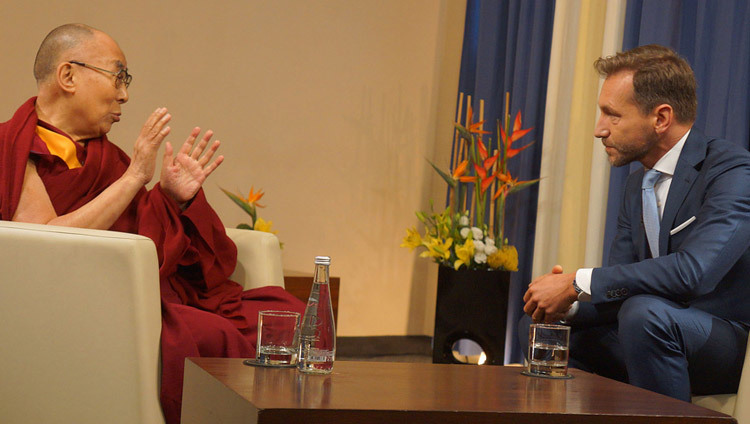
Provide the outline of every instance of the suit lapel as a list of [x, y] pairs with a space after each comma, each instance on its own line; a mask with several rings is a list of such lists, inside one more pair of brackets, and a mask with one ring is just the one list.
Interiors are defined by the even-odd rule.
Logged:
[[645, 228], [643, 220], [643, 211], [641, 188], [642, 180], [645, 173], [643, 168], [641, 165], [634, 173], [638, 182], [637, 186], [633, 185], [632, 199], [633, 205], [637, 205], [633, 222], [637, 222], [637, 231], [633, 231], [633, 243], [637, 250], [637, 256], [639, 261], [645, 260], [647, 256], [648, 246], [645, 233]]
[[707, 144], [707, 138], [693, 128], [690, 133], [680, 154], [670, 186], [668, 195], [661, 221], [659, 237], [659, 256], [668, 255], [668, 248], [669, 232], [674, 226], [674, 221], [678, 211], [688, 194], [699, 173], [695, 167], [705, 159]]

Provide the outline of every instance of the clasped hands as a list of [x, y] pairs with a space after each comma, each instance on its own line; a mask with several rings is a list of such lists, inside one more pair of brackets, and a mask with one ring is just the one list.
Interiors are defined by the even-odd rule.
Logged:
[[[161, 189], [181, 206], [192, 199], [197, 193], [206, 179], [223, 161], [224, 157], [220, 155], [213, 162], [212, 159], [220, 144], [219, 139], [209, 145], [213, 132], [208, 129], [196, 146], [196, 142], [202, 129], [195, 126], [175, 157], [173, 148], [169, 140], [165, 144], [165, 151], [163, 156], [160, 180]], [[167, 123], [172, 119], [166, 108], [158, 108], [149, 117], [143, 127], [135, 143], [134, 152], [128, 171], [144, 185], [152, 179], [155, 171], [156, 154], [162, 142], [171, 130]]]
[[563, 268], [559, 265], [555, 265], [550, 273], [544, 275], [537, 278], [530, 284], [523, 298], [525, 304], [523, 309], [526, 314], [532, 317], [532, 320], [537, 323], [552, 323], [563, 319], [573, 303], [577, 298], [577, 294], [572, 284], [575, 277], [575, 273], [563, 274]]

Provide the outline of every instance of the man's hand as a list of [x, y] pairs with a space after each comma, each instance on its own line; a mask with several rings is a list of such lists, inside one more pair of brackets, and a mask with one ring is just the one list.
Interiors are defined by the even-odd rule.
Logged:
[[221, 156], [211, 161], [220, 144], [219, 140], [214, 141], [206, 151], [206, 149], [213, 134], [211, 130], [206, 131], [200, 142], [195, 146], [195, 142], [201, 131], [200, 127], [195, 127], [175, 157], [173, 157], [173, 149], [170, 143], [166, 142], [160, 181], [162, 190], [181, 205], [192, 199], [201, 187], [206, 179], [223, 161], [225, 157]]
[[575, 273], [563, 274], [561, 265], [556, 265], [551, 272], [535, 279], [530, 285], [523, 298], [525, 303], [524, 312], [532, 317], [533, 322], [544, 322], [549, 323], [558, 321], [564, 318], [574, 301], [577, 300], [577, 294], [574, 289], [572, 283], [575, 277]]
[[135, 143], [133, 157], [126, 173], [135, 178], [136, 182], [140, 187], [150, 182], [153, 177], [155, 169], [156, 156], [163, 140], [170, 133], [170, 128], [167, 124], [171, 118], [166, 108], [157, 108], [149, 117], [143, 127]]

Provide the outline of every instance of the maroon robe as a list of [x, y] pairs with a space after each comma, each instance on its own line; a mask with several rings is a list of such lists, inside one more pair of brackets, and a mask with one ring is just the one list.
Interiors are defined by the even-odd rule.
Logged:
[[[110, 230], [141, 234], [154, 240], [159, 258], [162, 314], [161, 348], [162, 356], [161, 402], [168, 423], [178, 423], [180, 419], [184, 358], [189, 357], [254, 357], [255, 351], [258, 310], [265, 309], [303, 312], [304, 304], [279, 287], [266, 287], [244, 291], [240, 285], [228, 279], [236, 265], [236, 246], [227, 236], [219, 218], [207, 202], [201, 189], [184, 211], [156, 185], [152, 190], [141, 189]], [[83, 167], [71, 169], [59, 158], [50, 154], [35, 132], [37, 123], [62, 134], [60, 130], [38, 121], [34, 106], [36, 98], [31, 98], [19, 108], [11, 120], [0, 125], [0, 219], [10, 220], [18, 206], [27, 158], [34, 160], [57, 214], [61, 215], [74, 211], [92, 200], [124, 173], [129, 163], [129, 158], [123, 151], [103, 137], [86, 141], [84, 148], [77, 144], [77, 156]]]

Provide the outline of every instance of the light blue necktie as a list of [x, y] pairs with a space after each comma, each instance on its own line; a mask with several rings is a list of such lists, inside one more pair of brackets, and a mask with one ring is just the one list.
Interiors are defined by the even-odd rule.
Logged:
[[645, 173], [642, 182], [643, 221], [648, 242], [653, 259], [659, 257], [659, 244], [660, 216], [658, 211], [656, 198], [654, 190], [654, 186], [661, 174], [659, 171], [652, 169]]

